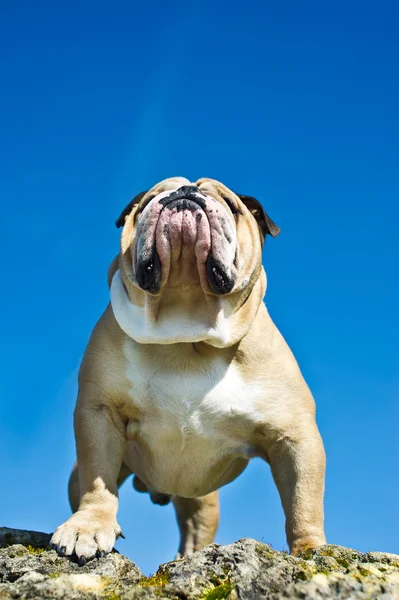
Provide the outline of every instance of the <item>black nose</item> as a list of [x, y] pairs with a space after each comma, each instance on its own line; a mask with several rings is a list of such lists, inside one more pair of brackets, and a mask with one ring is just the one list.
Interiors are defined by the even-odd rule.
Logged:
[[200, 207], [204, 209], [206, 205], [206, 200], [198, 187], [186, 185], [181, 187], [169, 195], [159, 200], [160, 204], [171, 209], [175, 207], [179, 210], [187, 209], [195, 211]]
[[180, 198], [184, 198], [193, 199], [189, 196], [194, 196], [195, 198], [198, 194], [202, 195], [198, 187], [191, 185], [186, 185], [179, 188], [174, 193]]

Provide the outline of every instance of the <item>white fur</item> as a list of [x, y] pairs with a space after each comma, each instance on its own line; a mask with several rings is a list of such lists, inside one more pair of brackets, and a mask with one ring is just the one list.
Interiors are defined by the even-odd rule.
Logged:
[[111, 286], [111, 305], [116, 320], [123, 331], [132, 339], [143, 344], [170, 344], [182, 342], [192, 343], [202, 341], [217, 345], [228, 345], [231, 339], [230, 315], [225, 315], [224, 310], [220, 310], [218, 317], [214, 326], [207, 324], [208, 314], [201, 315], [200, 311], [195, 315], [174, 310], [173, 308], [161, 314], [155, 322], [146, 316], [146, 308], [137, 306], [131, 303], [118, 270], [114, 275]]
[[[133, 402], [141, 411], [140, 427], [134, 427], [133, 440], [129, 442], [125, 460], [136, 474], [143, 476], [153, 489], [161, 492], [186, 496], [197, 496], [207, 493], [211, 490], [202, 486], [212, 486], [217, 481], [209, 481], [209, 472], [219, 461], [227, 458], [229, 464], [238, 458], [248, 459], [251, 455], [251, 449], [247, 442], [249, 436], [248, 423], [258, 424], [259, 416], [256, 407], [262, 388], [258, 382], [246, 383], [235, 365], [228, 365], [219, 358], [212, 360], [199, 358], [195, 370], [189, 359], [183, 363], [173, 359], [173, 348], [148, 349], [130, 340], [123, 345], [127, 368], [127, 376], [132, 382], [131, 394]], [[140, 450], [141, 441], [151, 448], [152, 460], [146, 465]]]

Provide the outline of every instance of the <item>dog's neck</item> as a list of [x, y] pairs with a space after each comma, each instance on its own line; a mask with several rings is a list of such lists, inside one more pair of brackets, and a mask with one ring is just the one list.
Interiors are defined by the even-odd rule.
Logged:
[[[180, 307], [170, 305], [163, 308], [155, 319], [150, 305], [151, 297], [142, 307], [132, 303], [126, 290], [119, 269], [113, 277], [111, 287], [111, 305], [116, 320], [119, 326], [127, 335], [138, 343], [149, 344], [166, 344], [203, 342], [216, 347], [228, 347], [238, 342], [248, 332], [264, 294], [266, 287], [266, 280], [265, 276], [259, 279], [251, 294], [255, 294], [251, 302], [250, 298], [237, 312], [233, 312], [228, 302], [219, 297], [213, 297], [214, 309], [210, 311], [205, 298], [202, 305], [196, 305], [195, 310], [187, 311], [183, 303]], [[214, 317], [210, 319], [210, 313], [214, 312]], [[240, 313], [245, 310], [245, 318]]]

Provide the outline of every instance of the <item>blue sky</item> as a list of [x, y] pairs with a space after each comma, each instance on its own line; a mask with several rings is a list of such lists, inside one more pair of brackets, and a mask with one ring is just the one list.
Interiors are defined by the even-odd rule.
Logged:
[[[0, 172], [2, 292], [1, 298], [0, 459], [3, 487], [0, 497], [1, 525], [51, 531], [69, 516], [65, 486], [74, 457], [72, 421], [78, 365], [91, 330], [107, 302], [106, 268], [119, 248], [114, 220], [133, 195], [167, 176], [214, 177], [241, 193], [257, 196], [283, 231], [278, 239], [267, 242], [264, 257], [269, 283], [266, 301], [272, 316], [294, 352], [317, 401], [317, 417], [327, 450], [326, 531], [329, 542], [363, 549], [399, 552], [397, 509], [398, 494], [399, 355], [398, 336], [399, 63], [398, 10], [396, 2], [310, 2], [276, 1], [235, 3], [195, 2], [28, 2], [2, 3], [0, 19], [1, 77]], [[282, 509], [267, 465], [256, 459], [241, 477], [221, 491], [221, 520], [217, 541], [224, 544], [245, 536], [261, 539], [279, 549], [285, 547]], [[153, 507], [148, 497], [134, 492], [128, 481], [121, 491], [119, 521], [127, 538], [117, 545], [147, 573], [173, 557], [179, 541], [172, 508]]]

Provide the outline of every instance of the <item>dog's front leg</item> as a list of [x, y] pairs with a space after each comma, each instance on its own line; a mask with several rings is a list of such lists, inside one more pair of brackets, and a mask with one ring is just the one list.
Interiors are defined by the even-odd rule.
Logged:
[[300, 428], [296, 427], [295, 435], [282, 435], [269, 446], [266, 451], [274, 479], [279, 491], [286, 519], [286, 534], [289, 547], [292, 554], [297, 554], [303, 550], [325, 544], [323, 499], [324, 495], [325, 461], [325, 454], [321, 437], [315, 424], [308, 424], [302, 433], [297, 433]]
[[75, 430], [81, 497], [78, 510], [54, 532], [50, 543], [60, 555], [75, 555], [81, 564], [96, 556], [101, 556], [111, 551], [117, 538], [122, 534], [116, 519], [118, 504], [117, 478], [121, 467], [125, 446], [124, 424], [116, 412], [98, 397], [98, 389], [80, 393], [75, 413]]

